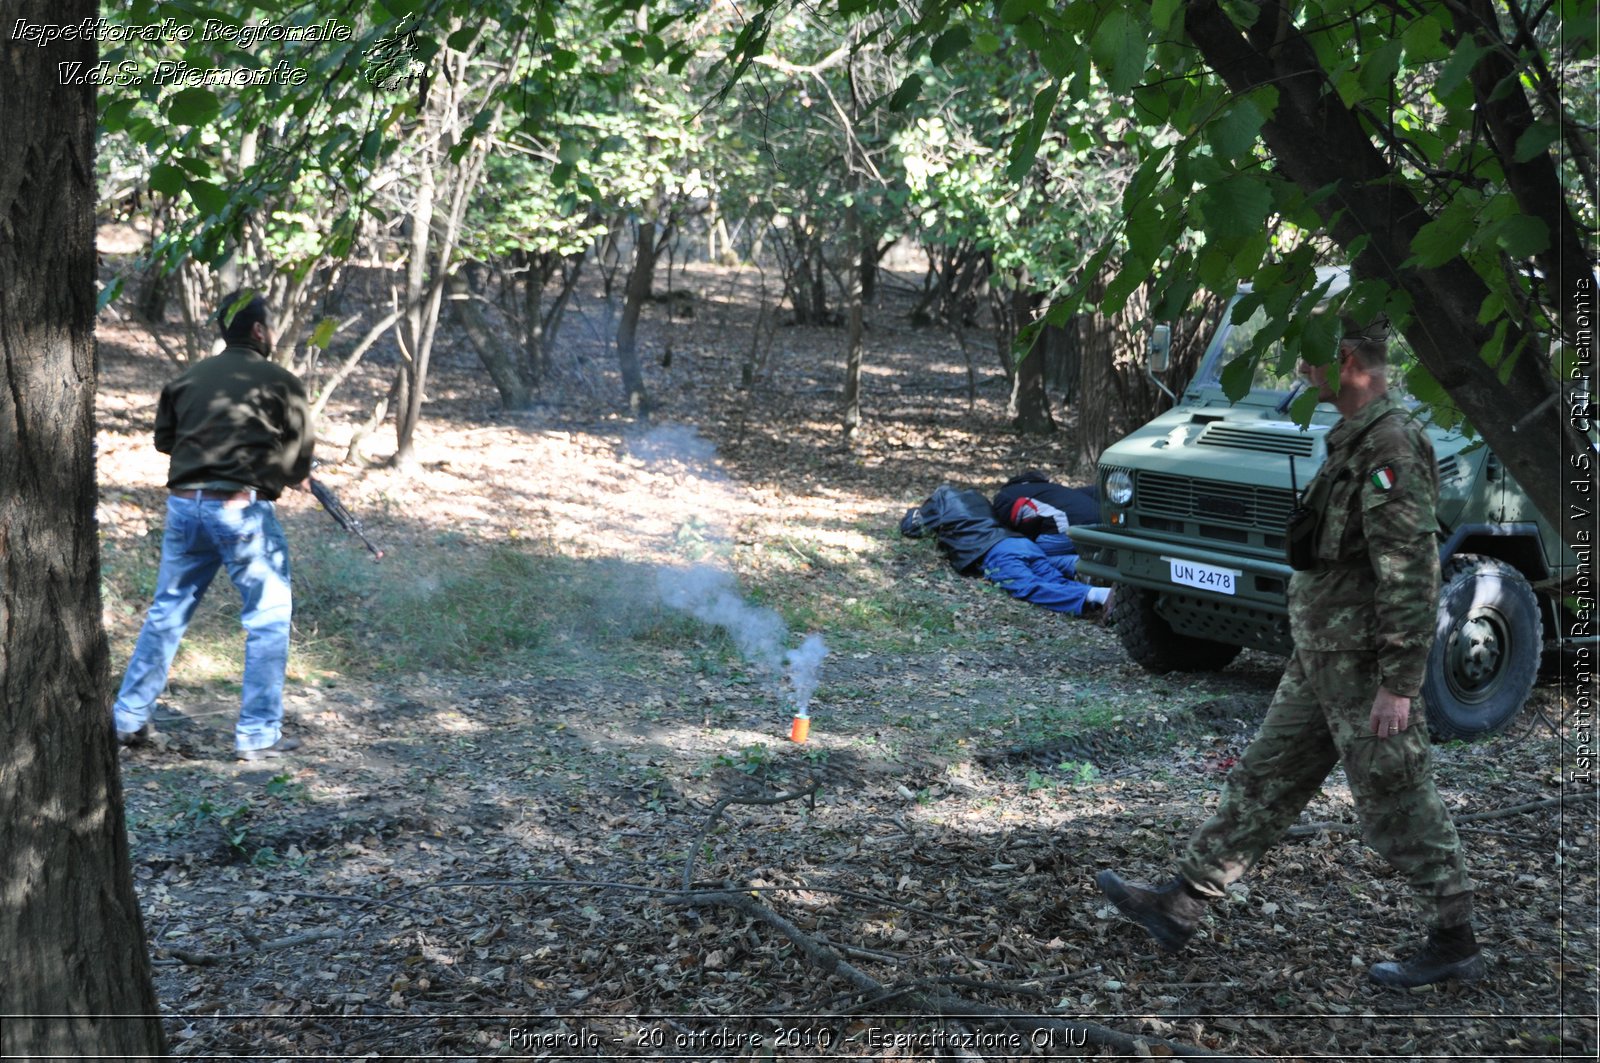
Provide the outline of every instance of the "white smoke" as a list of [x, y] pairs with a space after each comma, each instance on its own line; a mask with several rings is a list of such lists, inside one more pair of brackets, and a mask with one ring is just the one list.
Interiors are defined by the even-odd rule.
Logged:
[[786, 624], [774, 610], [749, 604], [739, 594], [733, 577], [726, 571], [704, 564], [684, 569], [663, 569], [658, 573], [657, 582], [662, 601], [671, 608], [687, 613], [702, 622], [725, 630], [743, 657], [770, 673], [776, 674], [782, 667], [784, 646], [788, 635]]
[[[745, 601], [731, 572], [709, 564], [698, 564], [685, 568], [664, 568], [657, 572], [657, 590], [664, 605], [725, 631], [743, 658], [762, 672], [775, 685], [785, 680], [796, 713], [807, 712], [819, 681], [820, 664], [828, 651], [820, 634], [809, 634], [796, 649], [787, 649], [790, 636], [787, 626], [777, 611]], [[715, 447], [686, 425], [659, 425], [630, 443], [631, 453], [652, 464], [679, 463], [708, 488], [715, 486], [726, 490], [726, 478], [714, 467]]]
[[799, 648], [787, 652], [786, 657], [788, 678], [792, 689], [796, 714], [808, 714], [810, 701], [818, 684], [821, 661], [829, 652], [820, 634], [812, 633], [806, 637]]
[[790, 635], [787, 626], [776, 610], [751, 604], [741, 596], [730, 573], [709, 565], [697, 565], [684, 569], [661, 569], [657, 575], [658, 590], [663, 604], [725, 631], [743, 658], [763, 672], [770, 681], [787, 680], [790, 699], [797, 714], [806, 713], [819, 682], [820, 663], [829, 652], [820, 634], [809, 634], [797, 649], [785, 650]]

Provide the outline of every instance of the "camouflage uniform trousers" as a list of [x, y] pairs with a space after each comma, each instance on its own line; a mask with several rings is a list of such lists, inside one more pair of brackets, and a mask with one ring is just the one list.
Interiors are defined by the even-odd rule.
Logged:
[[1244, 875], [1292, 824], [1338, 762], [1343, 762], [1367, 843], [1408, 879], [1414, 896], [1431, 926], [1453, 926], [1470, 921], [1472, 896], [1456, 829], [1433, 784], [1430, 746], [1420, 698], [1414, 698], [1407, 731], [1386, 739], [1370, 734], [1369, 718], [1379, 679], [1376, 653], [1346, 650], [1334, 652], [1298, 651], [1292, 656], [1261, 728], [1227, 779], [1218, 810], [1190, 839], [1178, 869], [1199, 891], [1221, 898], [1229, 884]]

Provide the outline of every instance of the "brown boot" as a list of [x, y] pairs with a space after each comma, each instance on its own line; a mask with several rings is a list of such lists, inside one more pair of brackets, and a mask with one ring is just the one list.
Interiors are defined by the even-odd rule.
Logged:
[[1107, 870], [1097, 874], [1096, 883], [1104, 895], [1113, 902], [1122, 913], [1144, 927], [1164, 950], [1177, 952], [1193, 934], [1208, 900], [1179, 875], [1164, 886], [1153, 888], [1125, 881], [1114, 872]]
[[1373, 965], [1368, 972], [1372, 980], [1387, 986], [1411, 988], [1433, 984], [1451, 979], [1467, 982], [1479, 981], [1485, 974], [1484, 962], [1470, 923], [1452, 927], [1434, 928], [1422, 948], [1411, 957], [1402, 961], [1387, 961]]

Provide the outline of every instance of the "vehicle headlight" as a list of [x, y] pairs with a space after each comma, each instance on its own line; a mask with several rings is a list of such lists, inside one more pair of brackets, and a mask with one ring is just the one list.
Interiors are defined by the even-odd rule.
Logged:
[[1105, 482], [1105, 489], [1106, 497], [1113, 503], [1119, 506], [1126, 506], [1131, 503], [1134, 493], [1134, 482], [1132, 476], [1127, 470], [1115, 469], [1108, 473]]

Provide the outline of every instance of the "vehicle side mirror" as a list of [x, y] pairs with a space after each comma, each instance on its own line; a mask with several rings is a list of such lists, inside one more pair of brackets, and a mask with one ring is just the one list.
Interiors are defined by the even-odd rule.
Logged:
[[1149, 371], [1154, 374], [1166, 373], [1170, 365], [1171, 326], [1163, 324], [1153, 328], [1148, 344], [1149, 362]]

